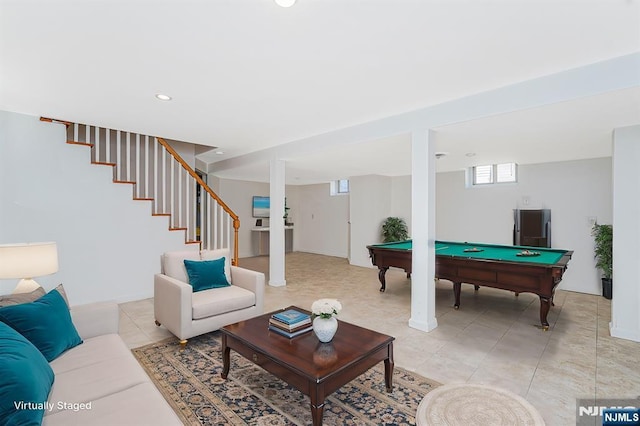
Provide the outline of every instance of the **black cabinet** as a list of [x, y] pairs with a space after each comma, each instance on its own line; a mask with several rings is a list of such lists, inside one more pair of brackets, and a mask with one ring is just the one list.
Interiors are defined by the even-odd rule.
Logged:
[[514, 209], [514, 216], [513, 244], [517, 245], [539, 247], [551, 247], [551, 211], [548, 209], [528, 210]]

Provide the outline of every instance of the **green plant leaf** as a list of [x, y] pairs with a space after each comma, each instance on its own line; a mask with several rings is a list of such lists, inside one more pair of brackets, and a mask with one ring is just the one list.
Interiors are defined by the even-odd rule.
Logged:
[[403, 241], [408, 239], [408, 229], [406, 223], [403, 218], [393, 217], [389, 217], [385, 219], [382, 225], [382, 234], [383, 242]]
[[601, 270], [605, 278], [612, 278], [612, 266], [613, 261], [612, 252], [612, 246], [613, 234], [612, 225], [606, 225], [594, 224], [591, 234], [594, 238], [595, 244], [594, 253], [596, 260], [596, 267]]

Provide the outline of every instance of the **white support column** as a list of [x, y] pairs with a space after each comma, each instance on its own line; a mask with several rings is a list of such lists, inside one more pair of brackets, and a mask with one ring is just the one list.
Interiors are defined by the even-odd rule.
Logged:
[[435, 233], [435, 153], [433, 132], [426, 130], [414, 130], [412, 134], [412, 263], [411, 302], [411, 317], [409, 321], [409, 326], [423, 331], [430, 331], [437, 327], [437, 322], [435, 312], [435, 253], [434, 249]]
[[613, 140], [613, 285], [611, 307], [611, 317], [610, 330], [611, 336], [640, 342], [640, 288], [638, 284], [640, 280], [640, 248], [638, 244], [640, 237], [640, 199], [637, 194], [640, 186], [640, 172], [637, 165], [640, 160], [640, 125], [614, 129]]
[[270, 206], [269, 233], [270, 237], [269, 246], [269, 251], [270, 255], [269, 262], [269, 285], [274, 286], [286, 286], [285, 273], [285, 253], [284, 220], [285, 182], [285, 160], [273, 159], [270, 162]]

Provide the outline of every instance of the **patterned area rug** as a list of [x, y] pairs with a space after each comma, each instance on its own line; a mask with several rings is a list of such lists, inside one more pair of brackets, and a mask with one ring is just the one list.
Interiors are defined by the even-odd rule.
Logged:
[[[222, 361], [220, 332], [214, 332], [191, 339], [184, 350], [180, 351], [177, 339], [173, 338], [131, 350], [138, 360], [186, 425], [307, 425], [312, 423], [309, 398], [231, 350], [231, 369], [227, 380], [221, 379]], [[376, 366], [329, 396], [325, 402], [323, 425], [415, 425], [415, 415], [419, 404], [425, 395], [439, 384], [396, 367], [394, 371], [392, 393], [386, 393], [384, 382], [384, 364], [380, 363]]]
[[442, 386], [427, 395], [420, 404], [417, 413], [417, 425], [480, 426], [488, 425], [499, 426], [544, 426], [545, 422], [542, 417], [534, 407], [523, 398], [504, 389], [487, 385], [462, 383], [464, 384], [450, 384]]

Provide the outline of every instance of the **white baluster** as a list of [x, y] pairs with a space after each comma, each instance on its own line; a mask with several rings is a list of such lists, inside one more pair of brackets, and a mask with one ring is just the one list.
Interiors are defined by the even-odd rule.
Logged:
[[140, 198], [140, 159], [140, 134], [136, 133], [135, 150], [135, 161], [133, 162], [135, 169], [135, 197]]
[[95, 161], [97, 162], [101, 162], [100, 143], [100, 136], [99, 132], [100, 128], [96, 126], [94, 129], [95, 139], [94, 147], [95, 157]]
[[153, 200], [154, 198], [153, 205], [154, 205], [153, 212], [158, 213], [158, 181], [159, 178], [158, 173], [159, 169], [158, 168], [158, 152], [159, 144], [157, 138], [154, 138], [154, 142], [153, 146], [154, 148], [153, 153], [154, 151], [153, 166]]
[[214, 216], [213, 220], [214, 224], [212, 236], [213, 244], [213, 249], [217, 249], [218, 247], [218, 243], [217, 239], [218, 233], [218, 206], [217, 202], [215, 202], [214, 211]]
[[166, 170], [166, 149], [163, 145], [162, 150], [162, 156], [161, 154], [162, 162], [162, 177], [163, 193], [162, 197], [163, 209], [163, 213], [166, 213], [168, 211], [167, 206], [167, 186], [168, 182]]
[[125, 172], [125, 178], [127, 182], [131, 181], [131, 167], [130, 142], [131, 144], [130, 136], [131, 136], [129, 132], [126, 132], [126, 141], [125, 158], [126, 164], [125, 162], [126, 167]]
[[175, 189], [174, 185], [175, 183], [175, 168], [173, 163], [170, 158], [171, 177], [170, 181], [171, 185], [170, 186], [170, 202], [169, 206], [173, 225], [172, 227], [175, 227], [176, 216], [175, 205], [175, 197], [174, 199]]
[[121, 150], [121, 131], [117, 131], [116, 134], [116, 171], [117, 169], [116, 175], [117, 173], [116, 179], [119, 181], [123, 180], [122, 179], [122, 171]]
[[105, 146], [106, 144], [106, 157], [105, 161], [108, 163], [111, 163], [111, 137], [110, 139], [111, 134], [111, 130], [109, 129], [105, 129], [106, 135]]
[[212, 243], [211, 245], [212, 236], [211, 229], [212, 231], [211, 220], [212, 214], [211, 202], [211, 198], [208, 194], [207, 197], [207, 211], [206, 209], [207, 214], [206, 218], [207, 222], [206, 232], [207, 240], [207, 249], [212, 249]]
[[197, 221], [196, 217], [197, 213], [197, 190], [196, 186], [197, 182], [191, 176], [190, 181], [190, 191], [191, 195], [190, 200], [191, 209], [190, 220], [192, 232], [192, 241], [197, 241]]
[[149, 198], [149, 142], [149, 138], [148, 134], [145, 138], [145, 147], [144, 151], [145, 163], [144, 174], [145, 178], [144, 187], [144, 198]]
[[220, 228], [219, 243], [218, 247], [221, 248], [225, 248], [225, 227], [226, 229], [225, 222], [225, 213], [222, 207], [220, 205], [219, 208]]
[[203, 248], [209, 248], [204, 245], [207, 240], [206, 236], [206, 232], [207, 228], [205, 225], [205, 216], [204, 216], [206, 209], [205, 204], [205, 200], [208, 200], [208, 193], [204, 189], [204, 187], [200, 187], [200, 211], [198, 212], [200, 217], [200, 240]]
[[185, 206], [184, 205], [185, 214], [184, 219], [185, 217], [185, 227], [187, 228], [186, 237], [188, 241], [191, 235], [190, 232], [191, 227], [190, 222], [190, 210], [191, 204], [190, 200], [191, 198], [189, 180], [190, 176], [184, 168], [181, 168], [182, 174], [183, 172], [185, 182], [184, 183], [184, 191], [185, 193], [183, 198]]
[[182, 199], [183, 195], [182, 186], [182, 169], [180, 165], [175, 160], [173, 161], [177, 164], [178, 170], [178, 185], [177, 189], [178, 189], [177, 193], [178, 197], [177, 200], [178, 204], [177, 209], [178, 207], [178, 223], [180, 227], [181, 227], [183, 223], [182, 220]]

